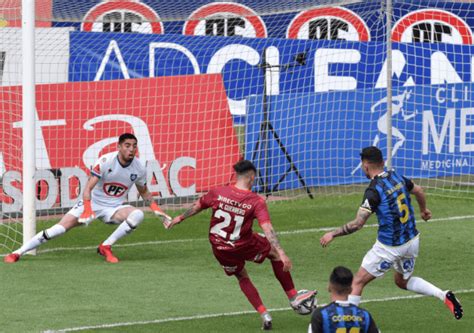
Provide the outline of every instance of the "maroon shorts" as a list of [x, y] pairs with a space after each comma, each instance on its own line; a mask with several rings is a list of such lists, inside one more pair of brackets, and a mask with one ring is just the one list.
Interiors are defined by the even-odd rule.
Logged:
[[222, 266], [226, 274], [230, 276], [239, 273], [245, 267], [245, 261], [252, 261], [256, 263], [262, 263], [268, 255], [271, 249], [271, 246], [268, 240], [263, 236], [254, 232], [248, 241], [236, 248], [231, 248], [219, 249], [219, 246], [212, 244], [212, 249], [215, 257]]

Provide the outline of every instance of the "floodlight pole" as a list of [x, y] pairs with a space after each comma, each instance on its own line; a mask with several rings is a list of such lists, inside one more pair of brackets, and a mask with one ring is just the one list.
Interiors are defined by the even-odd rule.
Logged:
[[[22, 146], [23, 156], [23, 171], [22, 175], [23, 185], [23, 244], [28, 241], [36, 234], [36, 212], [35, 203], [36, 199], [35, 190], [36, 153], [35, 142], [35, 41], [35, 0], [22, 0], [22, 94], [22, 136], [23, 142]], [[36, 252], [32, 251], [30, 253], [34, 254]]]

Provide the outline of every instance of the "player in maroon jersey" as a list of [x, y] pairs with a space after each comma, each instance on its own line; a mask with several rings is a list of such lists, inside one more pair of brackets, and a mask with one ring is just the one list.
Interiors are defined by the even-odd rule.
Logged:
[[[237, 176], [236, 184], [213, 188], [194, 203], [192, 207], [165, 225], [168, 230], [175, 225], [207, 208], [212, 208], [212, 215], [209, 232], [209, 238], [214, 255], [221, 265], [228, 276], [235, 275], [238, 280], [241, 289], [255, 309], [260, 313], [263, 321], [263, 329], [268, 330], [272, 328], [271, 317], [263, 303], [256, 288], [251, 281], [245, 268], [245, 261], [252, 261], [260, 264], [268, 257], [271, 261], [274, 273], [284, 290], [293, 309], [297, 309], [304, 302], [315, 297], [316, 291], [296, 291], [290, 272], [292, 263], [281, 246], [272, 225], [265, 200], [257, 194], [250, 191], [256, 176], [256, 169], [251, 161], [243, 160], [233, 166]], [[255, 217], [266, 236], [253, 232], [252, 227]]]

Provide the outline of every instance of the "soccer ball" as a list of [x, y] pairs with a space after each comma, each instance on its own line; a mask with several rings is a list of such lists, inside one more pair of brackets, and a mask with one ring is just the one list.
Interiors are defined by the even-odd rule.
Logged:
[[[306, 315], [311, 314], [313, 310], [316, 306], [317, 302], [315, 295], [313, 295], [313, 296], [303, 301], [298, 307], [294, 308], [295, 312], [301, 315]], [[299, 293], [297, 294], [309, 292], [307, 291], [309, 290], [301, 290], [297, 292]]]

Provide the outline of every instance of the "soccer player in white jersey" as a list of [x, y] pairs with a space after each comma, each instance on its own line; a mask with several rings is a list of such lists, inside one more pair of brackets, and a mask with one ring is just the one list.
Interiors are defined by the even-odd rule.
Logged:
[[97, 252], [104, 257], [107, 262], [116, 263], [120, 260], [111, 252], [111, 246], [120, 239], [134, 230], [144, 220], [144, 214], [141, 210], [130, 205], [124, 205], [123, 203], [130, 188], [135, 184], [140, 194], [149, 205], [153, 212], [163, 220], [170, 220], [169, 216], [165, 214], [154, 200], [146, 185], [146, 171], [144, 165], [135, 157], [137, 150], [137, 139], [133, 134], [125, 133], [119, 137], [117, 152], [109, 153], [101, 156], [91, 170], [91, 174], [83, 193], [83, 199], [76, 204], [57, 224], [39, 233], [17, 250], [4, 258], [4, 263], [16, 263], [22, 255], [38, 247], [42, 244], [65, 233], [72, 228], [82, 225], [87, 225], [93, 220], [97, 218], [108, 224], [119, 224], [116, 230], [98, 247]]

